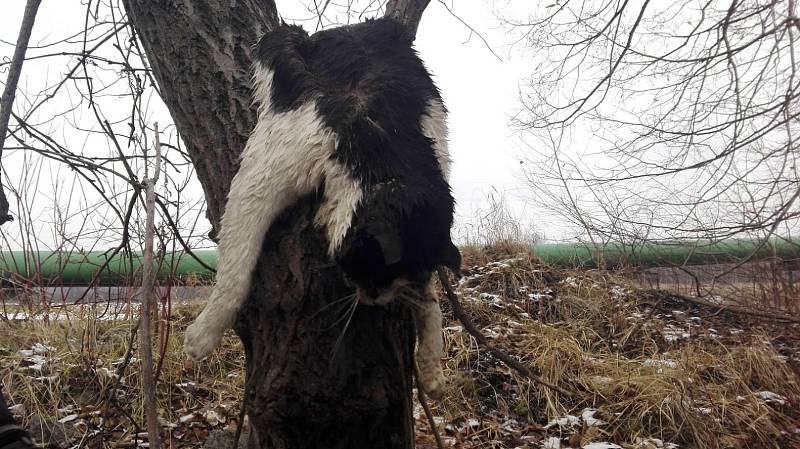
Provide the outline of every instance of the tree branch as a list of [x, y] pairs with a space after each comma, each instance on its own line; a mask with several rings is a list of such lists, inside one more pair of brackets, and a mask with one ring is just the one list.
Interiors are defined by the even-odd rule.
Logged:
[[430, 0], [389, 0], [386, 7], [385, 17], [395, 19], [407, 27], [412, 40], [416, 35], [423, 13], [428, 5]]
[[[30, 37], [38, 9], [41, 0], [28, 0], [26, 5], [20, 30], [9, 72], [0, 103], [0, 161], [2, 157], [2, 151], [8, 129], [8, 125], [16, 91]], [[2, 184], [0, 184], [0, 226], [5, 223], [14, 219], [9, 213], [9, 204], [4, 191]]]

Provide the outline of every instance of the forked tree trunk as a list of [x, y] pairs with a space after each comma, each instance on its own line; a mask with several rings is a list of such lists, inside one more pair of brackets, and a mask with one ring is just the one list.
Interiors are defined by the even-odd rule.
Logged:
[[[317, 198], [308, 197], [286, 212], [273, 226], [264, 245], [254, 278], [252, 292], [235, 325], [245, 346], [247, 370], [246, 392], [252, 429], [249, 446], [257, 448], [335, 449], [340, 448], [413, 448], [414, 442], [411, 397], [414, 335], [410, 313], [396, 306], [385, 308], [357, 307], [342, 342], [335, 344], [342, 328], [347, 324], [350, 301], [335, 302], [353, 292], [344, 284], [342, 274], [327, 256], [325, 239], [311, 224]], [[164, 98], [194, 164], [207, 199], [209, 221], [217, 228], [230, 182], [238, 166], [237, 159], [254, 124], [255, 112], [251, 106], [249, 83], [250, 49], [262, 34], [279, 23], [274, 0], [122, 0], [142, 44]], [[428, 0], [389, 0], [386, 13], [403, 21], [413, 35]]]

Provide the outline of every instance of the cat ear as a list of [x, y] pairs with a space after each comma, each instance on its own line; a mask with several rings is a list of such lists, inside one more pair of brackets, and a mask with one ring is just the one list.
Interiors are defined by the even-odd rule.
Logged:
[[462, 261], [460, 252], [456, 246], [450, 241], [448, 241], [445, 248], [443, 252], [444, 259], [442, 264], [448, 268], [453, 272], [456, 277], [461, 277], [461, 263]]

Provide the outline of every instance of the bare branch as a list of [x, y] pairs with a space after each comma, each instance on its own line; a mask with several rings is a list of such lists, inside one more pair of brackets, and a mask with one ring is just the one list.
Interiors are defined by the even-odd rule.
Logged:
[[[0, 162], [2, 159], [2, 154], [5, 142], [11, 111], [14, 101], [17, 86], [32, 30], [41, 0], [28, 0], [26, 6], [9, 73], [0, 102]], [[0, 226], [5, 223], [14, 219], [9, 213], [9, 204], [2, 183], [0, 183]]]

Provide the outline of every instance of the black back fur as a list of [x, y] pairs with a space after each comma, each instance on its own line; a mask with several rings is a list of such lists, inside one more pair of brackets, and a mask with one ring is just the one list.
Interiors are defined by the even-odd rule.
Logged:
[[451, 241], [450, 230], [453, 220], [454, 200], [433, 148], [433, 142], [423, 134], [420, 124], [430, 100], [441, 101], [440, 94], [430, 75], [415, 52], [404, 28], [393, 20], [381, 19], [319, 32], [310, 36], [298, 26], [282, 26], [264, 36], [257, 48], [258, 61], [273, 70], [272, 107], [277, 112], [291, 110], [310, 100], [315, 100], [318, 112], [326, 124], [337, 133], [337, 142], [334, 157], [349, 169], [352, 176], [362, 184], [363, 198], [336, 259], [353, 281], [368, 289], [385, 287], [398, 276], [421, 282], [438, 266], [443, 265], [459, 271], [460, 254]]

